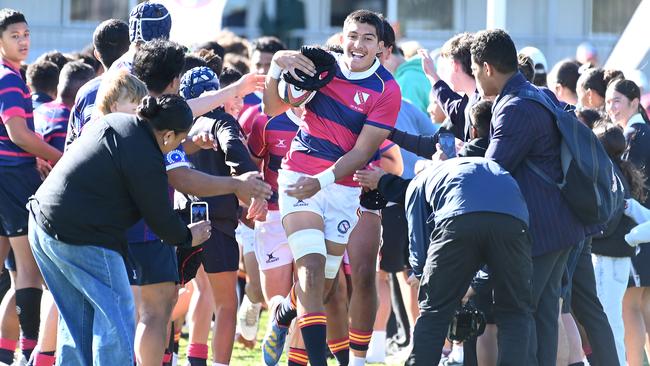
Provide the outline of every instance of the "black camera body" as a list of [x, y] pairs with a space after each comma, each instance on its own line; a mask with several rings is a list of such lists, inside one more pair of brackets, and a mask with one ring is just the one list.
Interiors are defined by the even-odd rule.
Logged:
[[453, 341], [463, 342], [468, 340], [471, 338], [480, 336], [484, 332], [486, 324], [485, 314], [473, 306], [468, 303], [456, 310], [455, 314], [450, 323], [447, 337]]

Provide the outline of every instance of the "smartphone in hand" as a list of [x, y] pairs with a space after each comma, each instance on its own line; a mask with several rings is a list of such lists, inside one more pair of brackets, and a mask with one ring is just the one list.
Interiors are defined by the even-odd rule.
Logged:
[[445, 155], [449, 158], [453, 158], [457, 156], [456, 151], [455, 140], [455, 136], [451, 133], [446, 132], [439, 134], [439, 143]]
[[193, 202], [191, 205], [191, 223], [196, 223], [208, 220], [209, 216], [208, 215], [208, 206], [207, 202]]

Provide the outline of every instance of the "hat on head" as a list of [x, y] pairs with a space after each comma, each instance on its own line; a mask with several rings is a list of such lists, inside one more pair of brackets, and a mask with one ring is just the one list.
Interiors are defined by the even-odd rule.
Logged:
[[147, 1], [139, 4], [131, 10], [129, 18], [129, 36], [131, 42], [144, 41], [150, 41], [157, 38], [161, 38], [168, 39], [170, 33], [172, 22], [169, 11], [161, 4]]
[[543, 73], [547, 73], [548, 68], [546, 59], [543, 53], [536, 47], [529, 46], [520, 50], [518, 54], [523, 54], [531, 58], [533, 62], [535, 71], [536, 74]]
[[209, 68], [204, 66], [200, 66], [188, 70], [182, 77], [180, 81], [180, 94], [184, 99], [188, 100], [196, 98], [206, 91], [218, 90], [220, 86], [218, 76]]

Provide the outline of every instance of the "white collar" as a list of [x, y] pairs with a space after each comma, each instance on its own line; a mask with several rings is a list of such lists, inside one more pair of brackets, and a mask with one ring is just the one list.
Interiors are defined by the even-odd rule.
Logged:
[[644, 124], [646, 123], [640, 113], [635, 113], [629, 120], [628, 119], [627, 126], [631, 126], [635, 124]]
[[293, 111], [292, 109], [288, 109], [285, 113], [290, 120], [298, 126], [299, 126], [303, 123], [302, 122], [301, 118], [296, 115]]
[[342, 55], [338, 55], [337, 59], [339, 66], [344, 76], [349, 80], [359, 80], [364, 79], [370, 76], [375, 73], [378, 68], [379, 68], [380, 64], [379, 60], [376, 57], [372, 66], [367, 70], [359, 72], [355, 72], [350, 70], [343, 60]]

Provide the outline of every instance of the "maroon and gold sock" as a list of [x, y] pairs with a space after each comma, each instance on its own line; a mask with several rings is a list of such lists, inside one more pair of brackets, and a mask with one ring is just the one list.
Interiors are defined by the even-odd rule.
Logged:
[[301, 332], [310, 363], [313, 366], [327, 366], [326, 343], [326, 322], [327, 322], [325, 313], [307, 313], [298, 318], [297, 324], [301, 331]]
[[328, 346], [330, 351], [338, 362], [339, 366], [348, 366], [349, 362], [349, 354], [350, 342], [348, 337], [335, 340], [327, 340]]
[[297, 348], [290, 347], [288, 354], [288, 366], [306, 366], [309, 361], [306, 350]]
[[370, 342], [372, 334], [372, 329], [368, 331], [364, 331], [352, 328], [350, 328], [349, 331], [350, 349], [358, 351], [368, 351], [368, 346]]
[[18, 341], [4, 338], [0, 338], [0, 362], [8, 364], [12, 364], [14, 360], [14, 355]]
[[208, 348], [208, 344], [199, 344], [193, 343], [188, 346], [187, 354], [190, 366], [207, 366]]

